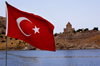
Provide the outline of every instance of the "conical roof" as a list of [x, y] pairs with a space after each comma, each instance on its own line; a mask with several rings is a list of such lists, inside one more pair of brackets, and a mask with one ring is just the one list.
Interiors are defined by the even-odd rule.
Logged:
[[70, 21], [69, 23], [68, 21], [67, 25], [71, 25]]

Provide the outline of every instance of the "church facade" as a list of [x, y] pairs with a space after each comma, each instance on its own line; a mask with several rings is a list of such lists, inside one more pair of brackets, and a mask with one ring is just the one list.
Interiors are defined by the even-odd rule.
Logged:
[[64, 28], [64, 34], [73, 33], [73, 31], [76, 29], [72, 28], [72, 26], [70, 22], [69, 21], [66, 26], [66, 28]]

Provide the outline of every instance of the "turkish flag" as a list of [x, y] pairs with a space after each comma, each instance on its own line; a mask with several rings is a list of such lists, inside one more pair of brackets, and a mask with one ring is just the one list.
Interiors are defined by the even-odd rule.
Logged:
[[45, 19], [37, 15], [31, 14], [33, 13], [28, 13], [20, 10], [10, 5], [6, 2], [7, 12], [7, 24], [6, 28], [7, 27], [6, 31], [6, 35], [10, 37], [20, 39], [30, 44], [35, 47], [40, 49], [43, 50], [55, 51], [55, 45], [53, 33], [54, 26], [48, 21]]

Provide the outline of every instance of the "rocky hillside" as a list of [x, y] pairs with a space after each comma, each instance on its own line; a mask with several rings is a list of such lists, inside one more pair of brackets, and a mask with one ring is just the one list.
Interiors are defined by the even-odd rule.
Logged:
[[[7, 37], [7, 49], [10, 50], [21, 50], [29, 45], [27, 44], [29, 43], [24, 42], [24, 41], [13, 38], [9, 37]], [[5, 50], [6, 46], [6, 39], [5, 34], [0, 34], [0, 50]]]
[[[28, 43], [25, 42], [21, 40], [15, 39], [16, 38], [7, 37], [7, 49], [10, 50], [22, 50], [23, 48], [28, 46]], [[0, 15], [0, 50], [5, 50], [6, 46], [6, 38], [5, 34], [6, 30], [6, 18], [5, 17], [1, 17]]]
[[92, 32], [80, 33], [70, 36], [56, 36], [55, 38], [56, 48], [59, 49], [100, 49], [100, 31], [94, 31]]

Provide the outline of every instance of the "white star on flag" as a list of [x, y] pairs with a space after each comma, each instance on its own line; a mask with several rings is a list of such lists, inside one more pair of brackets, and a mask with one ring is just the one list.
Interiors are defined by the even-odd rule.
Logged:
[[39, 33], [40, 33], [39, 30], [41, 28], [37, 28], [35, 25], [35, 28], [32, 29], [35, 31], [35, 35], [37, 31]]

